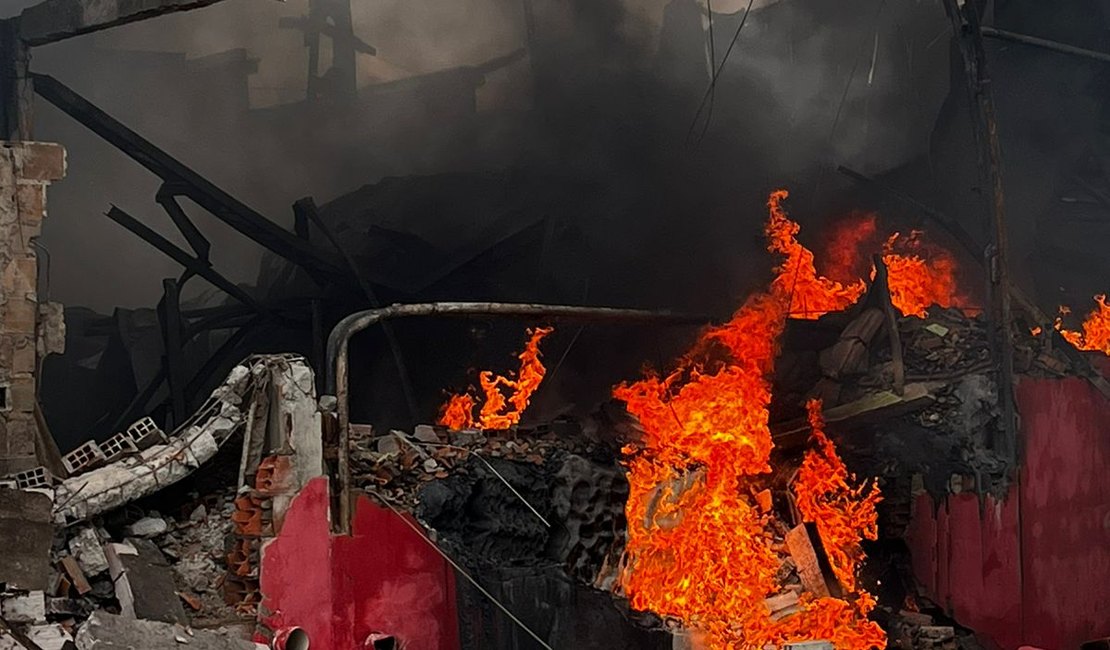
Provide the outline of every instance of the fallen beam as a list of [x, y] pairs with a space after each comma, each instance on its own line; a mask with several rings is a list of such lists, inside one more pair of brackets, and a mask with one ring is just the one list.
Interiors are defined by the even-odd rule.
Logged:
[[291, 378], [305, 390], [287, 395], [290, 400], [303, 401], [315, 412], [316, 401], [309, 368], [303, 358], [287, 355], [253, 357], [237, 365], [198, 411], [177, 429], [168, 443], [152, 446], [141, 453], [67, 479], [55, 488], [54, 522], [68, 524], [84, 520], [163, 489], [183, 479], [213, 457], [224, 443], [245, 424], [251, 403], [265, 399], [265, 386], [272, 382], [280, 384]]
[[[857, 425], [878, 422], [901, 415], [919, 410], [935, 402], [935, 397], [930, 393], [939, 383], [907, 383], [901, 396], [892, 391], [883, 391], [872, 394], [855, 401], [833, 407], [824, 411], [823, 416], [826, 424]], [[772, 437], [777, 447], [799, 446], [805, 443], [811, 433], [811, 426], [805, 418], [799, 418], [794, 420], [771, 426]]]

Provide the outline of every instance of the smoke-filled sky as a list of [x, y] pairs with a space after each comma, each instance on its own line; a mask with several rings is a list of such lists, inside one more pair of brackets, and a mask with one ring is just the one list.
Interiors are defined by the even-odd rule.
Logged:
[[[716, 283], [715, 273], [741, 277], [758, 245], [762, 197], [776, 185], [793, 188], [801, 222], [825, 219], [822, 200], [845, 182], [832, 171], [840, 163], [876, 174], [923, 156], [948, 86], [948, 26], [938, 0], [789, 0], [756, 2], [714, 93], [708, 129], [693, 120], [707, 82], [706, 34], [693, 2], [652, 0], [535, 0], [539, 41], [535, 55], [489, 75], [478, 93], [479, 116], [458, 129], [434, 123], [416, 127], [406, 114], [367, 114], [364, 130], [320, 121], [298, 127], [318, 135], [318, 150], [295, 156], [288, 151], [289, 129], [260, 130], [260, 110], [303, 100], [307, 60], [300, 33], [278, 27], [279, 18], [305, 14], [308, 0], [227, 0], [206, 8], [152, 19], [35, 50], [32, 69], [52, 74], [275, 221], [289, 226], [291, 201], [310, 194], [322, 203], [387, 175], [528, 168], [585, 176], [609, 186], [615, 202], [611, 219], [582, 225], [596, 247], [633, 268], [638, 257], [675, 282], [675, 293], [693, 278]], [[51, 298], [104, 311], [116, 306], [153, 306], [161, 293], [161, 278], [177, 275], [179, 267], [101, 215], [113, 203], [181, 243], [154, 202], [155, 178], [40, 100], [37, 137], [68, 145], [71, 174], [53, 189], [43, 241], [52, 252]], [[360, 86], [480, 63], [526, 45], [522, 0], [351, 0], [356, 34], [378, 49], [378, 56], [359, 58]], [[198, 210], [198, 219], [212, 239], [215, 266], [235, 281], [254, 282], [261, 254], [258, 248]], [[213, 82], [203, 58], [240, 47], [259, 64], [248, 80], [250, 115], [232, 101], [235, 91]], [[724, 56], [747, 3], [743, 0], [714, 0], [716, 57]], [[0, 0], [0, 15], [13, 14], [25, 0]], [[640, 196], [649, 205], [639, 212], [632, 208]]]

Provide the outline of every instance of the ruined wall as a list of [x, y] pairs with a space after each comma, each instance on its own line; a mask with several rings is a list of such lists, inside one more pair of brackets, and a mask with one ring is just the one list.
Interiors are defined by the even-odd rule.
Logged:
[[30, 469], [41, 464], [36, 457], [36, 440], [38, 432], [34, 413], [38, 362], [47, 353], [61, 351], [64, 341], [59, 307], [52, 305], [40, 305], [37, 293], [38, 281], [38, 263], [33, 240], [39, 236], [46, 205], [46, 189], [50, 182], [62, 179], [65, 171], [65, 151], [60, 145], [34, 142], [4, 143], [0, 144], [0, 476]]
[[432, 650], [456, 650], [459, 646], [454, 577], [450, 566], [434, 549], [395, 514], [370, 502], [365, 496], [357, 498], [351, 536], [335, 536], [330, 533], [328, 485], [325, 478], [314, 478], [294, 499], [278, 537], [263, 547], [261, 574], [262, 606], [260, 610], [261, 623], [273, 630], [295, 625], [308, 632], [312, 646], [337, 650], [357, 650], [372, 633], [394, 634], [404, 647]]
[[962, 623], [996, 646], [1009, 650], [1024, 645], [1046, 648], [1078, 647], [1082, 642], [1110, 635], [1110, 586], [1105, 579], [1110, 570], [1110, 441], [1106, 427], [1110, 419], [1110, 403], [1084, 379], [1036, 379], [1025, 377], [1017, 385], [1024, 458], [1019, 480], [1001, 502], [988, 497], [982, 503], [973, 492], [951, 495], [938, 505], [926, 494], [918, 495], [907, 539], [912, 551], [915, 575], [929, 596]]

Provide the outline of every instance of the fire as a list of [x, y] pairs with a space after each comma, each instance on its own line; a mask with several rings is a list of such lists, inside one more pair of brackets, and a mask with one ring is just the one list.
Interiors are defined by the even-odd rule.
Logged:
[[892, 304], [905, 316], [926, 317], [926, 307], [936, 305], [945, 308], [956, 306], [969, 306], [969, 301], [961, 296], [957, 282], [957, 262], [949, 252], [939, 247], [925, 245], [922, 231], [912, 231], [907, 238], [897, 232], [885, 242], [882, 260], [888, 269], [888, 280]]
[[[529, 338], [524, 349], [518, 356], [520, 366], [515, 379], [507, 376], [496, 375], [487, 369], [479, 373], [479, 382], [482, 396], [481, 407], [476, 417], [474, 411], [480, 402], [468, 392], [452, 395], [441, 408], [438, 424], [457, 430], [468, 429], [499, 430], [507, 429], [518, 424], [522, 414], [529, 404], [532, 396], [541, 383], [546, 373], [546, 369], [541, 360], [539, 345], [542, 339], [552, 332], [553, 328], [528, 329]], [[511, 391], [506, 398], [505, 390]]]
[[811, 400], [806, 404], [815, 447], [807, 452], [795, 483], [796, 504], [804, 520], [815, 522], [836, 577], [848, 591], [855, 591], [857, 571], [864, 557], [860, 542], [863, 538], [877, 540], [877, 517], [876, 506], [881, 496], [875, 483], [852, 486], [855, 480], [836, 453], [834, 445], [825, 434], [821, 401]]
[[768, 250], [783, 256], [783, 261], [776, 270], [776, 276], [772, 282], [772, 292], [787, 297], [789, 317], [803, 319], [816, 319], [831, 311], [841, 311], [856, 302], [866, 289], [866, 284], [862, 279], [846, 285], [819, 275], [815, 268], [813, 253], [799, 243], [795, 238], [801, 227], [788, 218], [782, 206], [789, 193], [784, 189], [772, 193], [769, 200], [770, 215], [765, 231], [769, 241]]
[[1097, 351], [1110, 355], [1110, 306], [1107, 301], [1107, 295], [1095, 295], [1096, 308], [1090, 312], [1082, 324], [1082, 331], [1068, 330], [1063, 327], [1063, 316], [1071, 312], [1065, 307], [1060, 308], [1061, 316], [1056, 319], [1055, 326], [1066, 340], [1080, 350]]
[[871, 260], [861, 256], [861, 251], [881, 243], [878, 233], [877, 216], [873, 213], [862, 213], [856, 212], [846, 219], [842, 219], [835, 223], [828, 235], [823, 257], [823, 273], [831, 278], [843, 282], [848, 282], [867, 275], [872, 266]]
[[945, 308], [958, 307], [966, 311], [974, 309], [971, 300], [960, 292], [957, 279], [959, 268], [956, 258], [948, 251], [926, 240], [922, 231], [914, 229], [907, 237], [897, 232], [884, 241], [877, 234], [877, 217], [872, 213], [854, 213], [851, 218], [839, 221], [830, 232], [825, 250], [823, 271], [829, 277], [845, 283], [866, 275], [872, 279], [876, 276], [870, 252], [881, 253], [883, 262], [887, 267], [892, 304], [904, 316], [926, 317], [926, 308], [935, 305]]
[[[779, 190], [769, 197], [768, 250], [783, 256], [767, 292], [751, 296], [727, 324], [708, 330], [694, 348], [667, 377], [653, 376], [614, 388], [614, 393], [643, 424], [643, 439], [625, 449], [630, 492], [626, 508], [628, 523], [628, 568], [621, 580], [633, 606], [676, 618], [705, 633], [710, 649], [761, 648], [793, 641], [829, 639], [841, 650], [864, 650], [886, 646], [883, 631], [866, 617], [875, 601], [861, 590], [852, 602], [831, 598], [803, 599], [801, 611], [775, 622], [762, 601], [778, 590], [777, 576], [782, 560], [773, 545], [774, 531], [771, 515], [762, 512], [753, 495], [762, 490], [768, 475], [772, 441], [769, 427], [770, 375], [787, 318], [813, 318], [851, 305], [864, 291], [864, 283], [845, 285], [816, 274], [812, 253], [795, 239], [799, 229], [781, 207], [788, 193]], [[828, 546], [840, 552], [838, 574], [852, 574], [844, 586], [855, 588], [854, 572], [860, 559], [858, 535], [873, 532], [876, 492], [849, 487], [846, 469], [843, 476], [812, 477], [797, 487]], [[809, 472], [843, 467], [826, 437], [814, 428], [820, 454], [807, 457]], [[856, 525], [852, 538], [845, 527]]]

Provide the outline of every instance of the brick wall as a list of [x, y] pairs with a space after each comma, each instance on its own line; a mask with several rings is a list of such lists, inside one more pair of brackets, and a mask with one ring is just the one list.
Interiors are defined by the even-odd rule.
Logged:
[[[31, 240], [39, 236], [46, 205], [46, 189], [50, 182], [62, 179], [65, 171], [65, 151], [60, 145], [34, 142], [0, 142], [0, 476], [37, 466], [35, 443], [37, 432], [34, 411], [38, 362], [47, 352], [58, 351], [59, 325], [56, 306], [39, 305], [37, 293], [37, 257]], [[40, 318], [40, 310], [50, 318]]]

